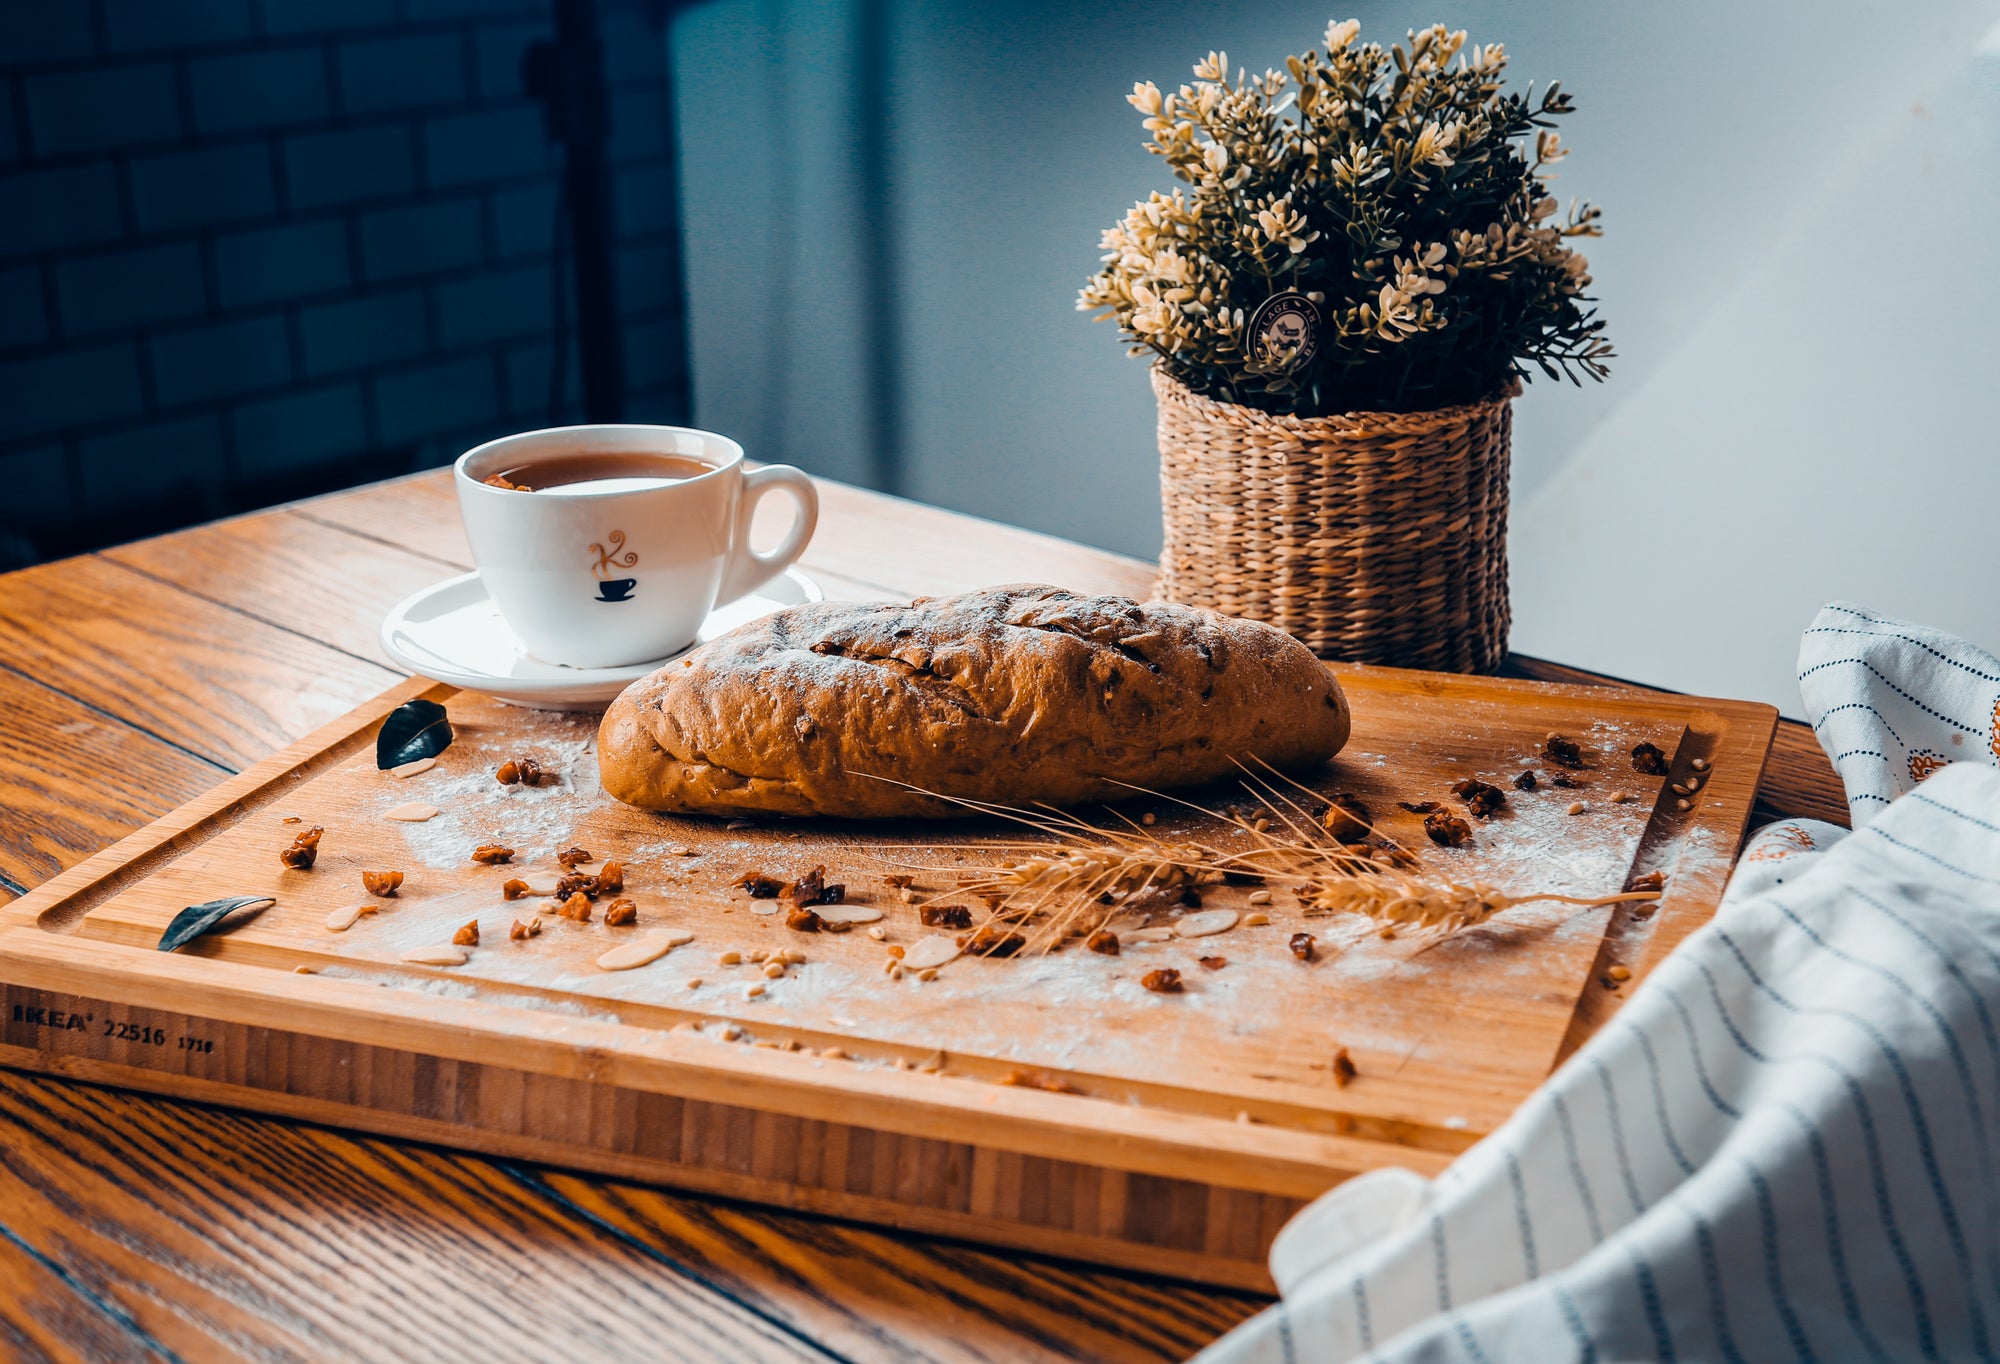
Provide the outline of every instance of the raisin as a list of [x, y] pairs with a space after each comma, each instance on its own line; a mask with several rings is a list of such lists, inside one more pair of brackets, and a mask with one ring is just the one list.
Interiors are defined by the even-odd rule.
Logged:
[[555, 854], [554, 860], [567, 871], [572, 871], [579, 865], [588, 863], [594, 860], [594, 854], [578, 846], [573, 846]]
[[1537, 790], [1539, 784], [1534, 770], [1523, 770], [1513, 781], [1513, 785], [1517, 790], [1530, 791]]
[[801, 906], [793, 909], [788, 915], [786, 921], [788, 928], [801, 932], [819, 932], [826, 924], [813, 910]]
[[496, 843], [476, 846], [471, 855], [473, 862], [488, 865], [496, 865], [510, 862], [515, 850]]
[[963, 949], [978, 955], [996, 957], [1012, 957], [1026, 944], [1023, 935], [1008, 930], [1000, 925], [988, 923], [973, 932]]
[[1301, 932], [1295, 934], [1289, 939], [1288, 946], [1293, 955], [1302, 962], [1311, 962], [1315, 957], [1315, 940], [1312, 934]]
[[464, 924], [456, 930], [451, 940], [454, 945], [465, 946], [476, 946], [479, 942], [479, 927], [476, 919]]
[[971, 910], [964, 905], [926, 905], [920, 911], [920, 920], [926, 926], [960, 930], [971, 928]]
[[624, 926], [637, 923], [637, 908], [635, 902], [629, 899], [620, 898], [612, 901], [606, 910], [604, 920], [606, 926]]
[[524, 880], [516, 878], [504, 882], [501, 888], [504, 899], [510, 901], [522, 898], [530, 893], [529, 884]]
[[1212, 971], [1219, 970], [1227, 965], [1227, 958], [1219, 956], [1203, 956], [1198, 958], [1199, 964], [1206, 969]]
[[1580, 745], [1574, 740], [1559, 734], [1552, 733], [1547, 736], [1544, 747], [1544, 755], [1549, 761], [1568, 768], [1580, 768], [1583, 764], [1583, 752]]
[[1145, 989], [1158, 993], [1180, 993], [1183, 989], [1180, 972], [1173, 968], [1158, 968], [1144, 975], [1140, 982]]
[[1341, 1046], [1332, 1057], [1331, 1070], [1336, 1085], [1344, 1088], [1357, 1077], [1358, 1073], [1347, 1048]]
[[1462, 819], [1443, 811], [1435, 811], [1425, 818], [1425, 830], [1430, 839], [1441, 846], [1460, 847], [1471, 841], [1471, 827]]
[[750, 872], [742, 876], [737, 883], [754, 899], [776, 899], [784, 888], [784, 883], [760, 872]]
[[373, 895], [386, 898], [396, 896], [399, 888], [404, 880], [404, 873], [399, 870], [385, 870], [383, 871], [361, 871], [360, 876], [366, 890]]
[[1120, 941], [1116, 934], [1104, 929], [1100, 929], [1090, 934], [1084, 945], [1092, 952], [1107, 955], [1119, 955], [1121, 950]]
[[597, 875], [598, 890], [602, 893], [615, 895], [625, 889], [625, 869], [621, 861], [607, 861]]
[[1663, 750], [1651, 742], [1642, 742], [1634, 747], [1631, 752], [1632, 765], [1635, 772], [1646, 775], [1664, 776], [1670, 770]]
[[1417, 802], [1398, 802], [1400, 808], [1411, 813], [1420, 814], [1429, 814], [1437, 811], [1440, 807], [1437, 801], [1419, 801]]
[[279, 856], [282, 864], [289, 868], [299, 870], [310, 870], [314, 865], [323, 830], [316, 826], [298, 833], [289, 847], [280, 851]]
[[1474, 777], [1468, 777], [1452, 786], [1453, 794], [1459, 797], [1471, 814], [1482, 819], [1489, 818], [1505, 804], [1505, 794], [1499, 788]]
[[1332, 837], [1343, 843], [1357, 842], [1367, 837], [1372, 830], [1372, 816], [1367, 806], [1351, 793], [1341, 793], [1331, 796], [1329, 805], [1322, 819], [1323, 826]]

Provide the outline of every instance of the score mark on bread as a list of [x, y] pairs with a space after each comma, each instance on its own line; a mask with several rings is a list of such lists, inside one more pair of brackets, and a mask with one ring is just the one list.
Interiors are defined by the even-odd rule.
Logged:
[[1183, 605], [1081, 595], [1045, 585], [1015, 584], [907, 604], [818, 603], [790, 608], [725, 634], [628, 688], [609, 708], [599, 734], [599, 761], [605, 791], [637, 807], [682, 813], [823, 815], [855, 818], [948, 817], [965, 813], [947, 800], [1065, 804], [1130, 796], [1132, 786], [1163, 790], [1237, 775], [1239, 762], [1297, 769], [1330, 759], [1349, 735], [1348, 705], [1332, 676], [1305, 646], [1272, 627]]

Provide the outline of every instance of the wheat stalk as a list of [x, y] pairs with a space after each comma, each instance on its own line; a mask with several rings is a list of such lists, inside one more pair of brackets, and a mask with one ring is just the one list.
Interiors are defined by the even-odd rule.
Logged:
[[[1447, 934], [1479, 924], [1508, 909], [1536, 901], [1593, 909], [1620, 902], [1660, 899], [1656, 890], [1587, 897], [1543, 892], [1515, 895], [1481, 882], [1465, 883], [1401, 870], [1378, 859], [1413, 860], [1398, 847], [1362, 848], [1332, 839], [1297, 800], [1246, 768], [1244, 786], [1274, 813], [1272, 829], [1172, 796], [1133, 787], [1133, 792], [1174, 802], [1228, 826], [1252, 843], [1248, 849], [1225, 853], [1205, 843], [1171, 841], [1118, 814], [1119, 826], [1096, 825], [1052, 807], [1022, 808], [943, 795], [898, 782], [916, 792], [1035, 829], [1044, 841], [988, 841], [970, 846], [999, 854], [990, 865], [971, 868], [899, 864], [960, 877], [957, 886], [921, 901], [919, 907], [966, 895], [983, 901], [993, 922], [1024, 926], [1030, 951], [1045, 951], [1104, 927], [1118, 916], [1166, 906], [1187, 889], [1242, 878], [1293, 888], [1310, 915], [1357, 914], [1385, 928], [1435, 929]], [[1310, 789], [1280, 778], [1316, 800]]]

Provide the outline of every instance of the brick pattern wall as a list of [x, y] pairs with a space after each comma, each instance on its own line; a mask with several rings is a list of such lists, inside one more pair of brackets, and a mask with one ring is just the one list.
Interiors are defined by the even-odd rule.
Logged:
[[[562, 410], [551, 414], [559, 158], [520, 82], [522, 49], [551, 30], [547, 0], [0, 0], [0, 488], [0, 561], [47, 556], [291, 496], [446, 461], [479, 438], [574, 416], [574, 356]], [[619, 283], [631, 420], [685, 420], [688, 400], [683, 320], [673, 311], [677, 224], [664, 41], [636, 0], [599, 0], [613, 121]]]

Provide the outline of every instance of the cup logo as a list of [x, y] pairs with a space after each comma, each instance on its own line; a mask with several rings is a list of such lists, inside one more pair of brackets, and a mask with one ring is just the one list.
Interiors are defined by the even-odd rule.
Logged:
[[626, 538], [624, 531], [613, 529], [606, 538], [608, 543], [593, 542], [589, 547], [589, 552], [595, 559], [591, 569], [593, 576], [599, 580], [597, 601], [620, 602], [629, 600], [637, 580], [629, 577], [615, 578], [610, 575], [618, 569], [630, 569], [639, 561], [636, 552], [625, 548]]

